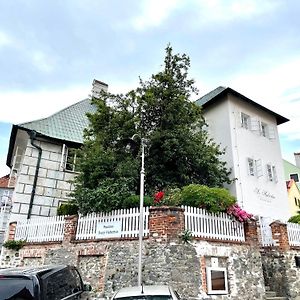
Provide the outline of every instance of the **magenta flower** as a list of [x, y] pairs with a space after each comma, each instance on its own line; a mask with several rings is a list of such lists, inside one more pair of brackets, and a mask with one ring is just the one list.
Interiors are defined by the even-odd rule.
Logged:
[[239, 205], [235, 204], [231, 206], [227, 209], [227, 214], [228, 214], [235, 217], [235, 218], [241, 222], [244, 222], [252, 218], [253, 216], [253, 215], [246, 212], [246, 211], [239, 207]]

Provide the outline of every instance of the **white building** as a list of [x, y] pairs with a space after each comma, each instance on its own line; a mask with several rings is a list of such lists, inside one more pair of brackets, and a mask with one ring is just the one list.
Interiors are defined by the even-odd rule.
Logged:
[[227, 162], [227, 166], [232, 169], [232, 177], [237, 179], [228, 187], [233, 195], [235, 195], [240, 206], [250, 213], [272, 218], [285, 220], [289, 217], [288, 206], [288, 199], [286, 189], [278, 131], [276, 126], [288, 121], [286, 118], [266, 108], [244, 96], [230, 88], [218, 87], [198, 100], [197, 103], [203, 107], [204, 116], [208, 125], [208, 132], [215, 142], [225, 149], [225, 154], [222, 159]]

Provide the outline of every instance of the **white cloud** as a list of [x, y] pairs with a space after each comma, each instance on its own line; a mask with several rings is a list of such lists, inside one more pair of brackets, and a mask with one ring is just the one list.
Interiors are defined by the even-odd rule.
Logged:
[[55, 63], [53, 57], [51, 57], [47, 56], [44, 52], [40, 51], [36, 51], [29, 57], [32, 57], [32, 61], [36, 68], [46, 73], [50, 73], [53, 69], [54, 71]]
[[3, 46], [8, 46], [14, 43], [13, 42], [13, 41], [11, 37], [10, 37], [5, 33], [1, 31], [0, 32], [0, 48], [5, 47]]
[[279, 6], [280, 2], [275, 0], [270, 1], [250, 0], [242, 0], [244, 1], [236, 0], [230, 0], [226, 1], [220, 0], [214, 0], [210, 1], [195, 1], [195, 4], [199, 4], [199, 12], [206, 22], [221, 22], [249, 18], [271, 12]]
[[235, 22], [241, 19], [252, 19], [257, 16], [274, 12], [277, 9], [283, 4], [281, 0], [267, 0], [263, 1], [259, 0], [208, 0], [163, 0], [143, 0], [141, 6], [141, 10], [140, 14], [134, 17], [131, 22], [135, 29], [142, 31], [152, 27], [157, 27], [170, 18], [175, 11], [179, 11], [179, 9], [188, 11], [192, 10], [194, 17], [188, 21], [194, 29], [200, 26], [220, 23], [224, 23], [233, 21]]
[[150, 27], [156, 27], [162, 24], [178, 6], [181, 2], [178, 0], [147, 0], [142, 2], [142, 10], [141, 14], [135, 17], [132, 21], [133, 27], [137, 30], [144, 30]]
[[0, 93], [0, 103], [9, 103], [9, 105], [3, 105], [0, 111], [0, 121], [16, 124], [46, 117], [66, 107], [84, 99], [87, 98], [90, 93], [91, 87], [81, 87], [76, 87], [63, 90], [50, 91], [22, 92], [14, 92]]

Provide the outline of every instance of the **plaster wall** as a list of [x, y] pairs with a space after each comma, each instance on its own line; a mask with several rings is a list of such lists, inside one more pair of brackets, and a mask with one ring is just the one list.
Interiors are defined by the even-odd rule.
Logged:
[[[236, 196], [239, 204], [247, 211], [255, 215], [260, 215], [276, 219], [287, 220], [289, 216], [288, 200], [285, 183], [282, 159], [279, 139], [275, 117], [239, 99], [234, 96], [230, 95], [214, 106], [204, 111], [204, 115], [208, 123], [212, 125], [209, 132], [216, 142], [226, 149], [226, 154], [222, 159], [228, 162], [228, 166], [232, 169], [232, 177], [237, 179], [229, 188], [232, 194]], [[254, 130], [246, 129], [241, 126], [241, 112], [248, 115], [254, 120], [262, 122], [273, 128], [274, 138], [271, 139], [260, 134], [259, 130]], [[248, 158], [261, 161], [261, 176], [253, 176], [249, 175], [248, 164]], [[267, 164], [275, 165], [277, 181], [269, 181], [267, 174]]]

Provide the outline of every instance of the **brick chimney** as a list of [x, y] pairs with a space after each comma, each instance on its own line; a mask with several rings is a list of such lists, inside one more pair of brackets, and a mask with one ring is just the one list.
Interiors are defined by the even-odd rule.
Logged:
[[300, 152], [296, 152], [298, 153], [294, 153], [295, 160], [296, 166], [300, 168]]
[[108, 89], [108, 85], [105, 83], [95, 79], [93, 80], [92, 89], [92, 97], [97, 98], [99, 98], [101, 90], [107, 91]]

